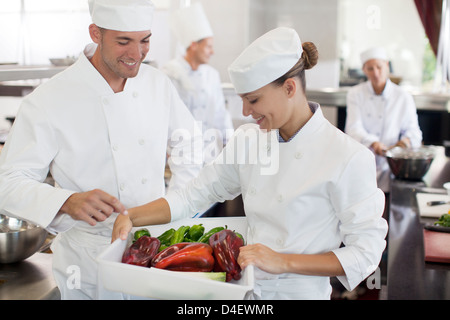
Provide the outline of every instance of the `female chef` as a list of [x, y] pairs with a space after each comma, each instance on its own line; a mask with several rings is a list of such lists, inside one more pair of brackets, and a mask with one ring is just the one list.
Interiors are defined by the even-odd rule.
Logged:
[[[387, 223], [382, 217], [384, 202], [383, 193], [377, 188], [374, 156], [369, 150], [340, 131], [325, 119], [318, 104], [307, 100], [305, 94], [305, 71], [316, 64], [318, 55], [315, 45], [309, 42], [302, 44], [296, 32], [289, 28], [276, 28], [254, 41], [229, 67], [229, 74], [237, 92], [243, 98], [243, 114], [252, 116], [257, 124], [247, 124], [239, 128], [216, 160], [203, 168], [199, 176], [185, 189], [169, 193], [163, 198], [142, 206], [129, 209], [129, 215], [117, 217], [113, 232], [113, 239], [119, 238], [125, 239], [132, 226], [164, 223], [190, 216], [215, 202], [231, 199], [242, 193], [249, 230], [247, 236], [248, 245], [241, 248], [238, 261], [242, 268], [255, 265], [255, 298], [270, 299], [329, 299], [331, 293], [330, 276], [336, 276], [350, 291], [376, 269], [385, 246]], [[270, 170], [263, 171], [266, 161], [251, 162], [253, 149], [260, 147], [271, 153], [271, 160], [280, 162]], [[272, 140], [264, 137], [273, 133], [279, 138]], [[244, 140], [249, 143], [239, 145]]]
[[347, 114], [345, 132], [372, 150], [376, 157], [378, 187], [385, 192], [389, 192], [390, 170], [385, 155], [386, 150], [394, 146], [418, 148], [422, 141], [422, 133], [419, 127], [416, 108], [412, 96], [399, 86], [391, 82], [389, 78], [389, 68], [387, 54], [383, 48], [375, 47], [360, 53], [364, 72], [369, 80], [351, 88], [347, 95]]

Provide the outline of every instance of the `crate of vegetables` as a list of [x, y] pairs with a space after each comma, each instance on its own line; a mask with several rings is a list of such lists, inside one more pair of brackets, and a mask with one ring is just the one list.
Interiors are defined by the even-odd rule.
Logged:
[[239, 251], [239, 247], [246, 243], [247, 227], [246, 217], [220, 217], [216, 218], [202, 218], [184, 219], [167, 224], [134, 228], [126, 241], [118, 239], [107, 248], [98, 258], [99, 266], [99, 276], [104, 287], [109, 290], [121, 292], [135, 296], [159, 299], [244, 299], [252, 291], [254, 282], [252, 265], [242, 271], [236, 261], [236, 256]]

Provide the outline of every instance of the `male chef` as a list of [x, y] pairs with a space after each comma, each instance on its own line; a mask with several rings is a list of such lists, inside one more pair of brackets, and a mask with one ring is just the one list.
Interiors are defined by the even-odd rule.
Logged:
[[185, 51], [182, 55], [170, 61], [162, 69], [172, 80], [180, 96], [197, 121], [199, 121], [203, 131], [204, 145], [204, 162], [207, 163], [215, 159], [233, 132], [233, 126], [231, 117], [225, 106], [225, 100], [222, 89], [219, 73], [208, 63], [213, 53], [213, 32], [205, 13], [200, 3], [195, 3], [189, 7], [183, 8], [175, 12], [170, 19], [171, 28]]
[[[196, 175], [202, 164], [201, 153], [196, 159], [192, 146], [196, 139], [201, 143], [201, 134], [191, 114], [180, 99], [168, 77], [154, 68], [141, 64], [149, 50], [154, 5], [148, 0], [88, 0], [92, 23], [89, 32], [94, 44], [89, 44], [74, 64], [37, 88], [24, 99], [0, 158], [0, 209], [2, 213], [32, 221], [58, 234], [52, 245], [54, 275], [63, 299], [120, 298], [120, 294], [108, 292], [98, 285], [96, 256], [110, 243], [113, 223], [118, 214], [127, 214], [126, 209], [162, 196], [165, 191], [164, 174], [167, 146], [173, 153], [169, 164], [173, 175], [169, 187], [181, 186]], [[49, 171], [55, 181], [55, 186], [43, 183]]]

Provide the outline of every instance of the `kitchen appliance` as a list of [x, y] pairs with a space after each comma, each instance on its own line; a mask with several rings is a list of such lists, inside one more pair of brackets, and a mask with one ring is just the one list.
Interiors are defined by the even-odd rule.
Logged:
[[36, 225], [26, 221], [0, 214], [0, 263], [11, 263], [23, 260], [29, 257], [35, 253], [43, 246], [48, 234], [46, 230]]
[[422, 146], [422, 147], [413, 149], [411, 148], [404, 148], [396, 147], [386, 151], [386, 157], [391, 171], [397, 179], [405, 180], [420, 181], [428, 171], [435, 156], [435, 151], [433, 146]]

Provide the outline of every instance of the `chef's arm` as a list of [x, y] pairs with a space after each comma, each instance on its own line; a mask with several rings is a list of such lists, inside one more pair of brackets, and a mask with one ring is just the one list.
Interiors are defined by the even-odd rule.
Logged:
[[335, 254], [332, 252], [317, 254], [290, 254], [277, 252], [262, 244], [258, 243], [241, 247], [238, 262], [242, 269], [249, 265], [253, 265], [264, 271], [274, 274], [289, 273], [318, 276], [341, 276], [346, 274]]
[[124, 214], [128, 214], [124, 205], [115, 197], [99, 189], [89, 191], [85, 192], [73, 193], [63, 204], [58, 214], [68, 214], [75, 220], [79, 220], [84, 221], [93, 226], [98, 222], [106, 220], [113, 212]]
[[112, 242], [119, 238], [125, 241], [132, 227], [161, 224], [165, 224], [171, 222], [171, 216], [169, 204], [163, 197], [156, 200], [140, 206], [129, 209], [127, 215], [118, 215], [114, 224], [112, 235]]

